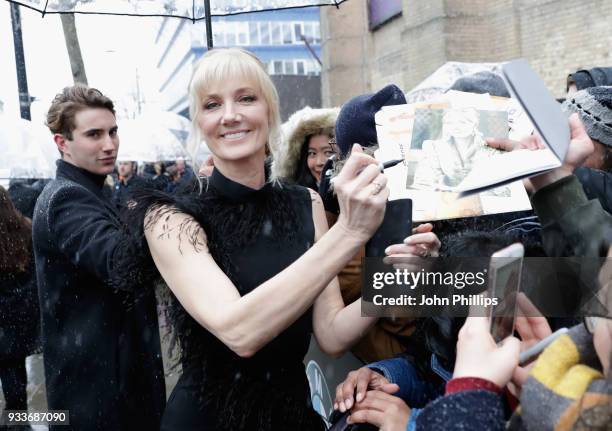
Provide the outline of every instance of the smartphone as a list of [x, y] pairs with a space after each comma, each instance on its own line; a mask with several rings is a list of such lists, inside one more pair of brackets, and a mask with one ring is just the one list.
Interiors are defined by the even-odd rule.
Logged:
[[403, 243], [404, 239], [412, 234], [412, 199], [399, 199], [392, 201], [387, 201], [384, 218], [380, 226], [365, 246], [365, 253], [366, 257], [374, 257], [385, 258], [385, 249], [390, 245]]
[[524, 351], [520, 353], [519, 360], [519, 365], [524, 365], [537, 356], [547, 347], [560, 336], [568, 332], [568, 328], [561, 328], [537, 343], [536, 344]]
[[524, 253], [524, 246], [518, 242], [494, 253], [491, 258], [488, 274], [489, 284], [489, 297], [498, 299], [497, 304], [492, 306], [489, 311], [490, 329], [490, 333], [497, 344], [513, 333], [517, 306], [517, 298], [520, 287], [520, 283]]

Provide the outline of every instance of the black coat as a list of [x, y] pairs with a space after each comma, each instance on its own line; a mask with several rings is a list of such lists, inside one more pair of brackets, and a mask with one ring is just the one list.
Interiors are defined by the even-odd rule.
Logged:
[[33, 237], [42, 320], [42, 337], [49, 410], [69, 410], [71, 429], [76, 430], [158, 430], [165, 403], [165, 388], [154, 291], [150, 289], [137, 295], [129, 288], [117, 289], [112, 277], [119, 248], [121, 226], [115, 208], [102, 194], [104, 177], [95, 175], [59, 160], [56, 179], [46, 186], [37, 203], [33, 221]]
[[34, 262], [33, 257], [26, 271], [20, 272], [0, 272], [0, 360], [23, 358], [37, 351], [40, 345], [40, 316], [36, 284]]
[[582, 185], [588, 199], [598, 199], [603, 209], [612, 215], [612, 173], [604, 171], [582, 167], [580, 167], [574, 171]]

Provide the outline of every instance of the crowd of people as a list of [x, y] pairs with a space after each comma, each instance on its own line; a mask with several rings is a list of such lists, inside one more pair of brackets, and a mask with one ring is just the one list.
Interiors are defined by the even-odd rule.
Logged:
[[[327, 422], [313, 408], [303, 363], [312, 333], [322, 351], [334, 358], [350, 350], [367, 365], [349, 373], [335, 391], [333, 421], [345, 421], [344, 429], [421, 430], [475, 429], [609, 429], [612, 422], [612, 259], [599, 261], [597, 297], [605, 310], [581, 319], [554, 319], [527, 313], [516, 318], [515, 335], [496, 345], [485, 317], [374, 318], [362, 315], [361, 297], [364, 247], [382, 222], [389, 194], [386, 177], [372, 155], [378, 144], [374, 116], [382, 107], [407, 103], [402, 91], [394, 85], [351, 99], [338, 109], [301, 109], [281, 125], [278, 94], [262, 63], [250, 52], [235, 48], [209, 50], [196, 65], [189, 85], [190, 113], [197, 138], [207, 143], [212, 155], [195, 174], [183, 160], [140, 166], [134, 161], [117, 161], [120, 138], [113, 102], [94, 88], [79, 85], [65, 88], [52, 102], [46, 120], [60, 154], [56, 178], [46, 185], [13, 183], [13, 197], [0, 187], [0, 294], [0, 376], [8, 410], [27, 410], [25, 356], [43, 352], [48, 410], [69, 410], [70, 430], [325, 430]], [[571, 142], [561, 167], [526, 180], [533, 208], [529, 218], [507, 224], [514, 215], [419, 224], [403, 242], [388, 246], [386, 256], [429, 257], [487, 256], [515, 242], [523, 242], [530, 256], [612, 257], [612, 70], [599, 68], [570, 75], [564, 109], [568, 114]], [[166, 399], [157, 303], [167, 304], [183, 373]], [[563, 326], [572, 327], [529, 365], [519, 364], [519, 353]], [[520, 141], [481, 139], [484, 151], [541, 148], [536, 135]], [[468, 83], [484, 83], [464, 91], [486, 93], [502, 79], [488, 71]], [[518, 306], [528, 310], [533, 304], [522, 295]]]

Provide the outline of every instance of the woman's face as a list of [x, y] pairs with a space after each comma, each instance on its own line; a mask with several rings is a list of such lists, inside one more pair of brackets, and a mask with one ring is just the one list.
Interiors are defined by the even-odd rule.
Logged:
[[478, 125], [478, 121], [477, 112], [473, 110], [448, 110], [443, 117], [443, 136], [448, 137], [452, 136], [458, 138], [468, 137], [473, 135]]
[[310, 172], [319, 184], [323, 167], [327, 160], [334, 154], [334, 150], [330, 144], [330, 136], [323, 134], [317, 134], [319, 135], [314, 135], [309, 138], [308, 145], [307, 164]]
[[251, 81], [240, 79], [230, 79], [221, 83], [217, 83], [201, 94], [200, 101], [200, 108], [197, 119], [197, 123], [203, 137], [212, 153], [217, 157], [223, 160], [234, 161], [242, 160], [257, 155], [265, 155], [265, 147], [269, 136], [268, 106], [259, 87]]

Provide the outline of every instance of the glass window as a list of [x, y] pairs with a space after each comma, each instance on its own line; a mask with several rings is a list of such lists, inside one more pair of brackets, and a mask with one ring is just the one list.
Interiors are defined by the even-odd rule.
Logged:
[[230, 47], [236, 45], [236, 38], [235, 23], [231, 22], [227, 22], [226, 25], [226, 45]]
[[215, 46], [224, 46], [225, 44], [225, 22], [219, 21], [220, 22], [215, 22], [213, 26], [212, 25], [213, 31], [213, 42]]
[[291, 25], [288, 23], [284, 23], [282, 24], [283, 44], [292, 44], [293, 42]]
[[311, 43], [313, 42], [313, 28], [312, 23], [304, 23], [304, 35], [308, 42]]
[[280, 23], [276, 22], [272, 22], [271, 25], [271, 32], [272, 34], [271, 41], [273, 45], [281, 45], [281, 27]]
[[274, 64], [274, 74], [282, 74], [283, 72], [283, 62], [279, 60], [277, 60], [273, 62]]
[[285, 74], [290, 75], [294, 75], [295, 73], [294, 63], [293, 60], [286, 60], [285, 63]]
[[260, 45], [261, 43], [259, 38], [258, 23], [256, 22], [250, 22], [248, 23], [249, 29], [249, 44], [252, 45]]
[[262, 45], [270, 45], [271, 40], [270, 37], [270, 27], [269, 22], [260, 22], [259, 24], [260, 36], [260, 40]]
[[318, 23], [313, 23], [313, 43], [318, 44], [322, 43], [321, 42], [320, 28], [320, 24]]
[[302, 43], [303, 29], [302, 23], [294, 23], [294, 39], [296, 43]]
[[296, 62], [296, 71], [298, 75], [305, 75], [305, 65], [303, 60], [299, 60], [297, 61]]
[[248, 43], [248, 23], [246, 22], [237, 22], [235, 24], [237, 32], [237, 44], [240, 45], [247, 45]]

